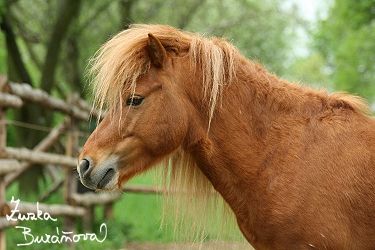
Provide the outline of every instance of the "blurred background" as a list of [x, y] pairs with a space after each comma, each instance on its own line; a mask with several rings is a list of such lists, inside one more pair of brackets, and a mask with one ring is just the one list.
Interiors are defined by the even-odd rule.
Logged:
[[[184, 30], [202, 33], [208, 36], [224, 36], [236, 46], [251, 60], [257, 60], [269, 70], [288, 80], [325, 88], [330, 91], [343, 90], [363, 96], [372, 104], [375, 100], [375, 0], [299, 0], [267, 0], [263, 1], [249, 0], [122, 0], [101, 1], [83, 0], [0, 0], [0, 20], [1, 24], [0, 43], [0, 72], [6, 73], [11, 81], [27, 83], [63, 99], [71, 92], [77, 92], [84, 98], [90, 99], [90, 91], [86, 87], [85, 74], [89, 59], [103, 43], [132, 23], [151, 23], [168, 24]], [[26, 122], [36, 122], [48, 126], [53, 120], [35, 111], [31, 117], [24, 112], [21, 118]], [[24, 135], [23, 140], [34, 135]], [[30, 145], [36, 142], [30, 137]]]
[[[5, 73], [10, 81], [27, 83], [36, 88], [40, 88], [58, 98], [65, 100], [70, 92], [78, 92], [83, 99], [91, 100], [90, 90], [87, 86], [86, 72], [89, 60], [103, 43], [132, 23], [154, 23], [171, 25], [188, 31], [201, 33], [208, 37], [213, 36], [224, 36], [238, 48], [249, 59], [258, 61], [270, 71], [287, 80], [326, 89], [330, 92], [337, 90], [342, 90], [362, 96], [375, 108], [375, 0], [189, 0], [49, 0], [0, 0], [0, 73]], [[48, 127], [55, 125], [59, 119], [58, 115], [44, 111], [32, 105], [28, 105], [8, 115], [16, 120]], [[28, 133], [21, 128], [15, 128], [8, 136], [8, 145], [34, 147], [43, 136], [43, 132]], [[132, 238], [144, 240], [170, 240], [169, 236], [164, 236], [160, 232], [155, 235], [155, 229], [141, 229], [139, 225]], [[38, 192], [38, 183], [30, 180], [19, 183], [20, 188], [25, 193]], [[127, 223], [137, 223], [137, 219], [133, 221], [129, 216]], [[30, 174], [20, 178], [30, 179]], [[141, 231], [149, 231], [146, 237]], [[138, 206], [128, 209], [139, 210]], [[149, 202], [145, 197], [143, 203]]]

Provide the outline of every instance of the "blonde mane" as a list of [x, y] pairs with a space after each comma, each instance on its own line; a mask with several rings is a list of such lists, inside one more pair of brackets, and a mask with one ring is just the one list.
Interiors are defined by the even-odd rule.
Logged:
[[[94, 91], [94, 104], [100, 111], [104, 108], [121, 107], [123, 99], [134, 93], [138, 79], [149, 71], [151, 64], [147, 49], [148, 34], [152, 33], [162, 44], [165, 48], [172, 47], [178, 51], [187, 51], [189, 55], [191, 68], [202, 72], [202, 86], [207, 105], [209, 121], [207, 125], [207, 132], [209, 130], [214, 111], [221, 94], [224, 85], [236, 80], [235, 67], [235, 57], [240, 55], [236, 48], [223, 39], [215, 38], [209, 39], [197, 34], [187, 33], [168, 26], [150, 25], [132, 25], [130, 28], [119, 33], [102, 46], [92, 59], [90, 73], [94, 78], [91, 84]], [[162, 164], [162, 184], [167, 187], [169, 193], [179, 194], [170, 196], [165, 195], [165, 205], [173, 203], [174, 208], [167, 212], [173, 211], [177, 220], [176, 227], [180, 229], [179, 235], [188, 228], [187, 232], [196, 239], [203, 239], [207, 225], [206, 218], [211, 217], [213, 221], [217, 220], [213, 214], [213, 210], [224, 211], [218, 203], [224, 204], [223, 199], [217, 199], [218, 195], [208, 180], [203, 174], [189, 154], [181, 149], [164, 160]], [[188, 208], [183, 208], [188, 204]]]

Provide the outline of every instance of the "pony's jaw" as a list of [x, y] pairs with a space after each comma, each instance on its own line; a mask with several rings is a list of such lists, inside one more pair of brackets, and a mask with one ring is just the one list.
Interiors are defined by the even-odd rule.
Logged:
[[118, 186], [119, 168], [119, 157], [115, 156], [110, 156], [105, 160], [96, 165], [90, 157], [84, 157], [80, 162], [77, 168], [79, 175], [82, 184], [91, 189], [98, 190], [114, 190]]

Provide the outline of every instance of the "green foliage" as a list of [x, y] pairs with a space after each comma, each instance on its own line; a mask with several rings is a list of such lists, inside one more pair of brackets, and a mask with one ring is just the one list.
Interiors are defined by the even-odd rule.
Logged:
[[5, 0], [0, 0], [0, 22], [1, 22], [3, 14], [5, 13], [6, 9], [5, 4]]
[[[139, 1], [139, 4], [134, 6], [141, 13], [140, 21], [164, 23], [175, 26], [179, 28], [205, 34], [208, 36], [222, 36], [226, 37], [238, 47], [245, 56], [258, 61], [266, 66], [269, 70], [277, 72], [279, 74], [284, 74], [285, 68], [284, 62], [290, 58], [292, 44], [290, 41], [294, 35], [292, 27], [298, 26], [300, 19], [293, 9], [285, 9], [281, 7], [285, 1], [270, 0], [264, 1], [246, 0], [236, 1], [226, 0], [216, 1], [218, 0], [192, 1], [179, 0], [175, 1], [160, 1], [160, 11], [156, 12], [152, 10], [152, 6], [145, 2]], [[151, 19], [148, 14], [155, 12]], [[180, 11], [177, 15], [175, 11], [170, 11], [171, 9]], [[197, 3], [201, 3], [198, 7], [197, 8]]]
[[[7, 57], [7, 52], [5, 42], [5, 38], [3, 34], [1, 32], [0, 35], [0, 73], [1, 73], [5, 74], [7, 71], [7, 63], [6, 65]], [[1, 18], [1, 15], [0, 17]], [[1, 20], [0, 21], [1, 23]]]
[[245, 54], [250, 57], [259, 60], [273, 70], [281, 73], [285, 68], [283, 64], [290, 53], [290, 26], [296, 25], [296, 16], [294, 11], [281, 8], [284, 1], [270, 0], [265, 1], [245, 0], [238, 1], [222, 0], [196, 0], [192, 1], [178, 0], [168, 0], [138, 1], [134, 0], [105, 2], [82, 0], [81, 7], [67, 33], [63, 38], [60, 53], [53, 55], [47, 55], [48, 47], [53, 31], [64, 1], [39, 1], [14, 1], [8, 6], [9, 20], [17, 37], [20, 39], [18, 44], [21, 50], [23, 60], [33, 81], [37, 87], [43, 76], [44, 63], [48, 61], [48, 56], [59, 56], [58, 68], [56, 73], [55, 80], [50, 82], [52, 89], [57, 89], [57, 93], [63, 96], [73, 90], [80, 92], [83, 91], [85, 70], [89, 59], [99, 47], [103, 43], [130, 23], [137, 22], [169, 24], [185, 30], [204, 33], [208, 35], [227, 36]]
[[362, 95], [371, 102], [375, 101], [375, 86], [374, 82], [375, 76], [375, 0], [360, 0], [356, 1], [346, 0], [336, 0], [331, 8], [327, 19], [320, 21], [317, 34], [315, 35], [316, 47], [325, 57], [332, 72], [333, 88], [344, 90]]
[[295, 58], [294, 63], [290, 67], [286, 76], [289, 80], [302, 83], [300, 84], [307, 84], [319, 88], [328, 88], [329, 84], [326, 73], [324, 70], [325, 60], [322, 54], [318, 52], [310, 53], [307, 57], [301, 57]]
[[[298, 16], [293, 9], [284, 10], [281, 6], [283, 1], [272, 1], [223, 1], [221, 8], [214, 9], [215, 3], [211, 3], [209, 7], [200, 9], [201, 15], [206, 15], [213, 11], [212, 18], [203, 19], [205, 23], [205, 33], [212, 33], [215, 35], [228, 37], [241, 51], [244, 55], [265, 65], [267, 69], [275, 72], [280, 76], [286, 71], [285, 64], [293, 55], [292, 50], [293, 43], [290, 42], [295, 34], [292, 31], [294, 27], [298, 26], [299, 20]], [[228, 16], [227, 20], [221, 17]], [[195, 22], [201, 22], [198, 18]]]
[[[114, 217], [119, 221], [117, 222], [130, 225], [130, 229], [127, 241], [166, 242], [171, 242], [175, 239], [172, 225], [171, 226], [161, 228], [163, 211], [162, 204], [162, 197], [157, 195], [150, 194], [146, 194], [124, 193], [121, 201], [115, 204]], [[153, 185], [154, 179], [152, 172], [149, 172], [133, 179], [129, 184], [144, 185], [148, 186]]]
[[[7, 129], [7, 140], [6, 145], [11, 147], [15, 147], [16, 146], [17, 134], [16, 128], [13, 126], [8, 126]], [[13, 110], [7, 110], [6, 117], [7, 120], [10, 121], [14, 120], [14, 114]]]

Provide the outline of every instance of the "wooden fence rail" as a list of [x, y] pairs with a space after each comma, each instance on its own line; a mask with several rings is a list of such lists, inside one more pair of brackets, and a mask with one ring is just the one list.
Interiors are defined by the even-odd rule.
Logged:
[[[87, 123], [90, 118], [97, 119], [102, 119], [106, 113], [94, 109], [85, 101], [79, 98], [77, 94], [72, 94], [66, 102], [51, 96], [43, 90], [34, 89], [29, 85], [9, 82], [5, 75], [0, 74], [0, 250], [6, 250], [5, 228], [17, 226], [18, 221], [8, 220], [6, 216], [17, 208], [17, 214], [37, 213], [37, 207], [35, 203], [19, 202], [16, 207], [15, 202], [7, 202], [5, 198], [6, 190], [13, 182], [33, 164], [48, 165], [50, 172], [54, 172], [56, 168], [50, 166], [58, 166], [62, 169], [64, 177], [57, 177], [53, 174], [53, 183], [50, 188], [40, 195], [39, 199], [43, 199], [63, 185], [63, 196], [64, 204], [48, 204], [38, 203], [38, 209], [48, 213], [52, 216], [63, 216], [63, 231], [76, 231], [76, 217], [82, 217], [84, 230], [92, 230], [93, 213], [95, 205], [105, 205], [104, 214], [109, 217], [113, 216], [112, 204], [120, 198], [122, 193], [90, 193], [81, 194], [77, 193], [77, 181], [76, 174], [72, 170], [76, 167], [79, 148], [79, 136], [83, 135], [79, 130], [78, 123], [82, 121]], [[6, 110], [10, 108], [18, 109], [29, 103], [38, 104], [44, 108], [60, 112], [66, 116], [62, 122], [50, 130], [46, 137], [39, 142], [33, 149], [10, 147], [6, 145], [7, 139], [7, 133], [6, 126], [10, 124], [17, 124], [6, 120]], [[139, 187], [125, 186], [122, 192], [150, 193], [159, 194], [165, 191], [151, 187]], [[59, 143], [62, 136], [65, 136], [65, 154], [51, 152], [52, 148]]]
[[10, 94], [2, 93], [0, 91], [0, 107], [13, 108], [17, 108], [17, 109], [22, 107], [23, 103], [22, 99], [16, 96]]
[[38, 89], [34, 89], [28, 84], [23, 83], [23, 84], [9, 82], [6, 89], [12, 94], [19, 97], [22, 101], [26, 102], [35, 103], [40, 105], [45, 108], [58, 111], [70, 116], [75, 119], [82, 120], [84, 121], [88, 119], [90, 115], [88, 111], [79, 108], [79, 107], [70, 105], [64, 101], [51, 96], [46, 92], [42, 90]]
[[[88, 103], [81, 99], [76, 94], [72, 94], [67, 101], [60, 100], [39, 89], [34, 89], [29, 85], [9, 82], [5, 75], [0, 75], [0, 250], [6, 250], [6, 244], [5, 229], [17, 225], [17, 221], [8, 220], [6, 216], [16, 209], [17, 214], [38, 213], [36, 203], [19, 202], [16, 207], [15, 203], [6, 201], [5, 196], [6, 188], [12, 183], [33, 164], [50, 165], [65, 167], [64, 178], [62, 179], [55, 178], [53, 185], [46, 192], [41, 198], [45, 198], [49, 194], [54, 191], [60, 186], [63, 185], [64, 204], [48, 204], [38, 203], [38, 208], [44, 212], [48, 213], [52, 216], [63, 216], [64, 231], [75, 231], [76, 228], [75, 217], [83, 217], [88, 223], [92, 223], [93, 209], [95, 205], [111, 204], [120, 198], [122, 194], [98, 194], [92, 193], [85, 195], [77, 194], [77, 178], [72, 169], [76, 167], [79, 144], [78, 136], [81, 134], [79, 130], [78, 122], [83, 121], [87, 123], [91, 116], [94, 119], [102, 118], [106, 112], [95, 111]], [[37, 104], [44, 108], [60, 112], [66, 116], [63, 122], [52, 129], [44, 139], [32, 149], [8, 147], [6, 144], [6, 126], [13, 123], [6, 121], [6, 110], [10, 108], [18, 109], [29, 103]], [[58, 143], [62, 136], [66, 136], [65, 143], [65, 154], [60, 154], [55, 152], [51, 153], [50, 150]], [[84, 229], [91, 230], [86, 225]]]
[[[53, 128], [47, 136], [34, 147], [33, 151], [36, 152], [42, 152], [46, 151], [52, 147], [58, 140], [65, 130], [67, 130], [69, 124], [67, 120], [65, 119], [62, 123]], [[14, 180], [15, 180], [32, 165], [31, 163], [26, 161], [21, 163], [21, 169], [12, 173], [8, 174], [5, 178], [5, 184], [7, 188]]]
[[77, 159], [73, 157], [65, 156], [58, 154], [39, 152], [34, 150], [30, 150], [26, 148], [17, 148], [5, 147], [0, 153], [0, 158], [7, 158], [16, 159], [20, 161], [28, 161], [29, 163], [44, 164], [51, 164], [64, 166], [69, 167], [75, 167], [77, 164]]

